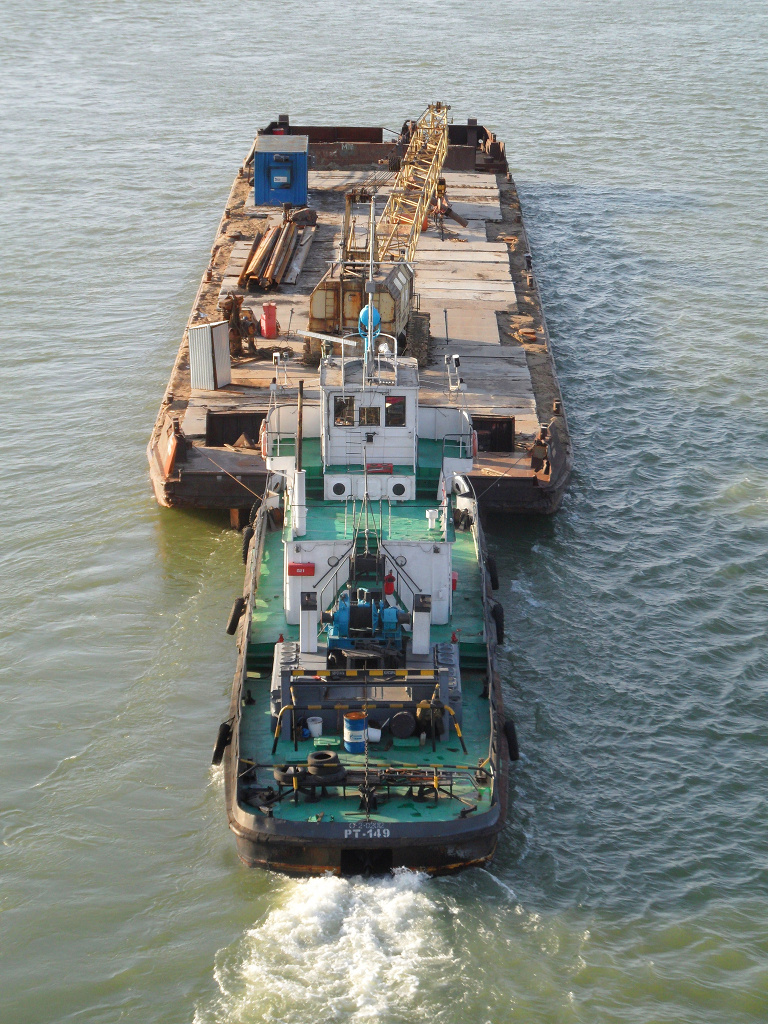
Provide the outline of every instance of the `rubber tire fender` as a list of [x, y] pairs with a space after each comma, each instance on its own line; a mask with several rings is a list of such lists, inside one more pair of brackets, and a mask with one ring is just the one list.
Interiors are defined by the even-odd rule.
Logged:
[[246, 606], [246, 598], [243, 595], [235, 600], [226, 627], [226, 633], [229, 635], [234, 635], [237, 629], [238, 624], [242, 616]]
[[331, 767], [336, 768], [340, 766], [338, 754], [332, 751], [324, 750], [310, 752], [308, 756], [308, 762], [309, 768], [316, 767], [329, 768]]
[[307, 769], [301, 765], [275, 765], [273, 771], [273, 775], [275, 779], [280, 785], [293, 786], [293, 779], [297, 778], [300, 786], [306, 781]]
[[220, 725], [218, 732], [216, 741], [214, 745], [211, 764], [217, 766], [221, 764], [223, 757], [224, 751], [231, 741], [232, 735], [232, 726], [230, 722], [225, 722]]
[[254, 527], [258, 513], [262, 503], [262, 499], [259, 499], [255, 502], [254, 502], [250, 510], [248, 522], [248, 526]]
[[498, 645], [504, 642], [505, 631], [504, 618], [504, 610], [502, 605], [495, 601], [491, 608], [491, 614], [496, 626], [496, 637]]
[[247, 563], [249, 547], [255, 532], [253, 527], [249, 525], [243, 530], [242, 547], [242, 552], [243, 564]]
[[519, 748], [515, 725], [513, 719], [508, 719], [504, 722], [503, 731], [507, 742], [509, 757], [510, 761], [515, 761], [519, 760]]
[[492, 590], [497, 591], [499, 588], [499, 580], [497, 566], [495, 558], [492, 554], [486, 556], [485, 562], [487, 571], [489, 575]]

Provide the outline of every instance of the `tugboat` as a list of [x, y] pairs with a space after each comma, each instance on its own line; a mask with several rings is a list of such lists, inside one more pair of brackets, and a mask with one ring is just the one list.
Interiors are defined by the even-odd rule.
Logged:
[[503, 637], [503, 610], [491, 597], [496, 571], [486, 552], [476, 497], [468, 477], [478, 447], [470, 413], [458, 402], [420, 407], [418, 361], [398, 354], [398, 338], [383, 333], [375, 300], [376, 273], [370, 244], [366, 294], [356, 335], [319, 336], [322, 348], [314, 402], [307, 402], [304, 383], [283, 393], [277, 376], [260, 440], [268, 471], [267, 490], [254, 508], [244, 542], [247, 566], [244, 594], [235, 603], [227, 629], [238, 634], [239, 653], [228, 720], [219, 729], [213, 761], [224, 764], [227, 814], [243, 862], [291, 874], [378, 874], [402, 867], [438, 875], [489, 862], [506, 816], [508, 759], [518, 757], [514, 725], [505, 719], [494, 655]]

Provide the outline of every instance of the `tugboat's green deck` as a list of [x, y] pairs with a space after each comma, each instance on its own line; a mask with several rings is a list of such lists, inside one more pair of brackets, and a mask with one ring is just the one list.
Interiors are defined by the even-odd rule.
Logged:
[[[436, 501], [411, 500], [394, 503], [390, 506], [385, 502], [371, 501], [368, 514], [369, 530], [369, 540], [373, 543], [378, 536], [385, 545], [388, 541], [419, 541], [442, 542], [446, 539], [441, 524], [430, 530], [426, 514], [427, 510], [436, 508]], [[365, 515], [361, 516], [361, 502], [331, 503], [309, 499], [306, 503], [307, 509], [306, 533], [301, 538], [308, 540], [328, 539], [352, 541], [356, 525], [365, 530]], [[453, 522], [448, 522], [447, 540], [451, 542], [454, 538]], [[285, 531], [290, 529], [290, 512], [286, 520]]]
[[[450, 516], [447, 536], [452, 543], [452, 568], [459, 573], [451, 623], [431, 627], [432, 642], [450, 642], [454, 633], [459, 641], [463, 696], [462, 734], [468, 751], [465, 755], [453, 727], [448, 737], [437, 741], [434, 753], [430, 739], [421, 747], [418, 736], [408, 740], [394, 740], [385, 732], [381, 743], [369, 745], [369, 768], [410, 767], [431, 777], [434, 765], [444, 772], [455, 766], [453, 792], [458, 799], [406, 796], [403, 791], [394, 792], [370, 818], [381, 823], [456, 819], [462, 811], [475, 804], [479, 812], [488, 805], [490, 788], [473, 783], [474, 768], [489, 756], [490, 714], [488, 699], [482, 696], [486, 677], [486, 647], [484, 639], [483, 582], [472, 533], [455, 530]], [[286, 623], [283, 604], [284, 542], [288, 537], [289, 517], [284, 530], [268, 532], [264, 539], [258, 588], [255, 595], [245, 688], [255, 703], [241, 706], [240, 757], [266, 767], [259, 769], [260, 784], [273, 784], [271, 764], [306, 764], [308, 755], [315, 747], [313, 740], [300, 741], [296, 752], [292, 740], [281, 738], [273, 757], [270, 724], [269, 694], [274, 646], [281, 635], [285, 641], [298, 640], [299, 627]], [[442, 526], [430, 531], [425, 510], [437, 507], [436, 492], [443, 455], [443, 441], [420, 441], [415, 501], [369, 503], [369, 541], [375, 545], [374, 530], [385, 546], [389, 540], [444, 540]], [[319, 439], [304, 439], [303, 464], [307, 472], [307, 539], [331, 538], [354, 540], [354, 511], [360, 513], [360, 504], [322, 501], [322, 464]], [[323, 811], [323, 820], [354, 821], [364, 817], [360, 810], [356, 784], [348, 786], [346, 799], [341, 787], [328, 787], [326, 795], [311, 803], [302, 792], [297, 804], [290, 793], [272, 807], [275, 818], [297, 821], [314, 820]], [[365, 756], [347, 753], [340, 732], [334, 749], [348, 770], [362, 770]], [[344, 472], [362, 472], [361, 467], [335, 467]], [[279, 454], [288, 454], [283, 440]]]
[[[408, 766], [431, 774], [430, 769], [435, 766], [443, 770], [455, 765], [473, 769], [489, 755], [490, 711], [488, 699], [482, 696], [484, 682], [479, 673], [463, 680], [464, 700], [462, 732], [468, 753], [464, 754], [453, 728], [448, 738], [436, 741], [436, 751], [432, 751], [430, 739], [422, 747], [418, 737], [398, 742], [385, 734], [382, 743], [369, 745], [369, 768]], [[273, 738], [271, 732], [266, 679], [248, 679], [255, 705], [243, 706], [240, 730], [240, 756], [264, 765], [277, 764], [306, 764], [308, 754], [316, 748], [313, 740], [299, 741], [297, 752], [291, 739], [280, 739], [274, 757], [271, 753]], [[488, 808], [489, 784], [477, 787], [470, 782], [471, 772], [456, 772], [453, 793], [466, 801], [446, 799], [442, 793], [437, 803], [430, 794], [420, 801], [396, 791], [369, 819], [382, 823], [424, 820], [454, 820], [467, 805], [476, 804], [479, 812]], [[272, 808], [275, 818], [305, 822], [322, 811], [325, 820], [352, 821], [365, 817], [358, 809], [359, 799], [355, 785], [347, 787], [345, 799], [341, 787], [328, 787], [326, 796], [310, 803], [302, 793], [297, 804], [289, 793]], [[365, 755], [353, 755], [344, 750], [342, 738], [338, 736], [339, 744], [333, 748], [347, 769], [364, 769]], [[274, 784], [268, 767], [258, 773], [265, 784]]]

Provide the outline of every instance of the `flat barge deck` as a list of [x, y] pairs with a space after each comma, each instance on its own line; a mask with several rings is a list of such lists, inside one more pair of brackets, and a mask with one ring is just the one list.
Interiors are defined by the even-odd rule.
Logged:
[[[317, 214], [316, 224], [302, 228], [289, 270], [278, 287], [252, 291], [240, 283], [256, 239], [285, 218], [281, 207], [254, 205], [253, 149], [235, 177], [147, 449], [152, 487], [162, 506], [229, 510], [233, 524], [239, 526], [266, 484], [267, 466], [255, 441], [276, 391], [282, 399], [296, 393], [301, 379], [309, 402], [318, 400], [314, 380], [320, 352], [299, 332], [307, 329], [311, 293], [331, 263], [337, 258], [347, 193], [373, 186], [383, 202], [396, 173], [390, 172], [392, 153], [381, 128], [293, 127], [284, 116], [261, 133], [308, 136], [308, 207]], [[510, 513], [553, 513], [559, 506], [571, 472], [571, 447], [567, 424], [516, 187], [509, 172], [504, 144], [473, 120], [451, 126], [443, 173], [449, 205], [456, 218], [431, 221], [420, 236], [413, 263], [418, 312], [409, 328], [405, 351], [420, 361], [421, 406], [455, 404], [469, 411], [477, 428], [478, 448], [470, 477], [482, 511]], [[222, 387], [192, 388], [189, 329], [226, 320], [234, 295], [244, 322], [258, 323], [266, 300], [277, 304], [278, 337], [230, 341], [231, 380]]]

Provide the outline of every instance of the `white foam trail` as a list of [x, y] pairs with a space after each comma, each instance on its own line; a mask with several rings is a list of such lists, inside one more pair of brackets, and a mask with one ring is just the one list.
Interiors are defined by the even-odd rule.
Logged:
[[482, 867], [480, 870], [503, 890], [504, 890], [514, 903], [517, 904], [518, 902], [517, 896], [513, 889], [490, 871]]
[[456, 966], [447, 932], [441, 933], [442, 908], [429, 896], [426, 876], [400, 871], [390, 878], [371, 880], [325, 877], [286, 884], [286, 899], [259, 924], [248, 931], [234, 958], [224, 950], [214, 973], [222, 995], [216, 1006], [196, 1014], [196, 1022], [212, 1021], [243, 1024], [252, 1021], [287, 1024], [315, 1024], [319, 1021], [365, 1022], [377, 1019], [419, 1021], [435, 1017], [419, 994], [420, 979], [429, 978], [431, 986], [455, 975]]
[[225, 777], [223, 765], [215, 766], [211, 765], [209, 769], [209, 775], [208, 786], [213, 789], [218, 793], [223, 793], [225, 788]]

